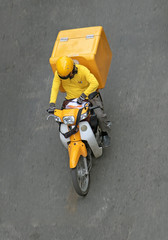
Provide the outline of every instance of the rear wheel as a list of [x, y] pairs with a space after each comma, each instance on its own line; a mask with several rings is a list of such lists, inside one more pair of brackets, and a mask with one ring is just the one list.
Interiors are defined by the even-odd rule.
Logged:
[[76, 167], [77, 168], [71, 169], [71, 173], [73, 185], [76, 191], [80, 196], [84, 196], [87, 195], [89, 189], [90, 181], [90, 176], [87, 163], [87, 159], [85, 157], [81, 156], [80, 157], [78, 163]]

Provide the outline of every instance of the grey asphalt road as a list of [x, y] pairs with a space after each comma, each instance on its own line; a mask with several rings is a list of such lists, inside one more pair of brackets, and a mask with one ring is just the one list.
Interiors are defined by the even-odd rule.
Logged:
[[[168, 240], [168, 163], [167, 159], [168, 145], [168, 20], [168, 0], [162, 0], [108, 0], [104, 1], [98, 0], [85, 1], [81, 0], [51, 0], [47, 1], [41, 0], [20, 1], [0, 0], [0, 106], [1, 111], [0, 122], [0, 240], [82, 240], [86, 239], [97, 240]], [[102, 92], [105, 108], [112, 123], [112, 129], [111, 133], [112, 143], [111, 148], [105, 150], [103, 156], [95, 161], [91, 175], [91, 184], [88, 196], [84, 198], [78, 197], [73, 188], [68, 166], [68, 154], [59, 140], [58, 127], [53, 121], [46, 121], [46, 110], [48, 105], [53, 75], [48, 61], [57, 35], [60, 30], [99, 25], [103, 26], [113, 53], [113, 58], [106, 87]], [[58, 107], [63, 102], [64, 95], [59, 94]]]

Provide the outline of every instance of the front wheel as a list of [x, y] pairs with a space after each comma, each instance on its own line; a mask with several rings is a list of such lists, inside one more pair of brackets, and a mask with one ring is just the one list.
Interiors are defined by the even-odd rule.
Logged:
[[90, 180], [90, 175], [88, 169], [87, 163], [87, 159], [85, 157], [81, 156], [80, 157], [78, 163], [76, 167], [76, 168], [71, 169], [71, 173], [73, 185], [76, 191], [80, 196], [86, 196], [89, 190]]

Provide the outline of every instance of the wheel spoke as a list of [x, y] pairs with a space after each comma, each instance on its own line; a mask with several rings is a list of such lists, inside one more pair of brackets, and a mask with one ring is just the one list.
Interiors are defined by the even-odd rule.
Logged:
[[[73, 175], [73, 181], [75, 189], [79, 195], [83, 196], [87, 194], [89, 185], [89, 172], [87, 168], [88, 168], [86, 160], [87, 159], [81, 156], [78, 162], [76, 169], [74, 169], [73, 173], [77, 172], [75, 173], [77, 174]], [[75, 182], [76, 180], [76, 184]]]

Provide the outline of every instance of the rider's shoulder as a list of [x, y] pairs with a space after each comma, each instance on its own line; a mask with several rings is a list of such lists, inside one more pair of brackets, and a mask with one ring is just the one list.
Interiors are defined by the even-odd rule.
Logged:
[[54, 76], [56, 76], [57, 78], [58, 74], [57, 69], [54, 74]]
[[54, 79], [58, 81], [59, 79], [60, 81], [60, 78], [58, 74], [57, 69], [54, 74]]
[[76, 64], [76, 68], [77, 66], [78, 70], [83, 71], [87, 71], [89, 69], [83, 65], [79, 64]]

